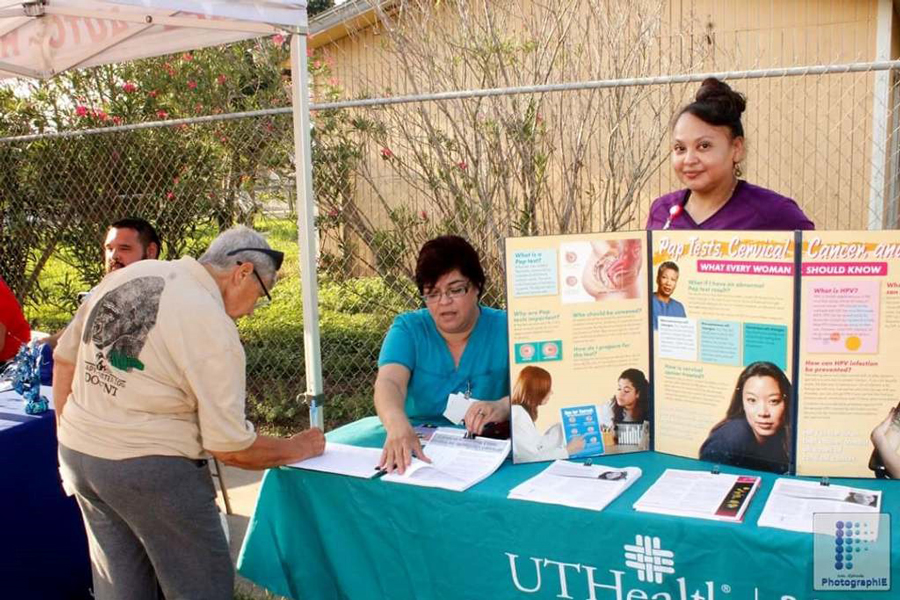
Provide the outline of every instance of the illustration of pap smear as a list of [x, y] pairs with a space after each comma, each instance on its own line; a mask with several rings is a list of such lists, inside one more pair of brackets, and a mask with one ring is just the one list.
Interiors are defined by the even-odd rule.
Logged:
[[564, 284], [562, 302], [567, 303], [591, 302], [600, 300], [641, 298], [641, 275], [644, 262], [641, 238], [630, 238], [617, 240], [600, 240], [565, 243], [561, 253], [561, 280]]

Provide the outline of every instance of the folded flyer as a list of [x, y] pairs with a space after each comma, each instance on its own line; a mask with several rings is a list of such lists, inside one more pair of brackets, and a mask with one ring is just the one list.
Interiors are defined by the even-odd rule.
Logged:
[[667, 469], [663, 474], [634, 504], [634, 508], [639, 511], [724, 521], [741, 522], [753, 496], [761, 483], [761, 477], [672, 469]]
[[632, 485], [642, 474], [642, 470], [636, 467], [617, 468], [594, 464], [590, 465], [557, 460], [539, 474], [518, 485], [509, 492], [508, 498], [561, 505], [591, 510], [600, 511]]
[[783, 479], [778, 479], [775, 483], [757, 523], [758, 526], [777, 528], [801, 532], [814, 533], [814, 513], [842, 513], [846, 514], [879, 513], [882, 500], [882, 491], [836, 485], [823, 485], [817, 482]]

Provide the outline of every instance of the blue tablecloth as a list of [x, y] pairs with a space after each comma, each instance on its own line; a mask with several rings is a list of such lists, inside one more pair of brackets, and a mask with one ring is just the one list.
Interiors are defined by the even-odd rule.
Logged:
[[[836, 600], [897, 598], [896, 592], [813, 591], [813, 535], [755, 526], [776, 477], [766, 474], [742, 524], [673, 517], [635, 512], [631, 505], [667, 468], [706, 469], [710, 463], [653, 453], [601, 457], [594, 462], [616, 466], [639, 466], [644, 476], [603, 511], [598, 512], [506, 499], [508, 490], [548, 466], [506, 464], [491, 477], [463, 493], [387, 483], [286, 468], [267, 471], [238, 562], [239, 573], [277, 593], [297, 599], [444, 599], [471, 598], [629, 600]], [[884, 490], [884, 507], [893, 519], [890, 571], [895, 591], [900, 585], [900, 483], [854, 480], [835, 482]], [[655, 582], [626, 563], [625, 545], [659, 544], [659, 549], [673, 551], [674, 572]], [[377, 447], [384, 441], [384, 430], [372, 417], [331, 432], [328, 440]], [[727, 472], [752, 473], [730, 467]]]
[[59, 480], [54, 413], [50, 411], [38, 416], [25, 415], [23, 400], [12, 392], [0, 394], [0, 490], [0, 597], [9, 599], [78, 600], [90, 598], [91, 574], [87, 541], [80, 512], [74, 498], [65, 496]]

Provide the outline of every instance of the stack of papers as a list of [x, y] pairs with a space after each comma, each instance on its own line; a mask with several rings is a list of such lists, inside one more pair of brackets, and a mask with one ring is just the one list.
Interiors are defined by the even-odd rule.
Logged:
[[508, 494], [509, 498], [575, 507], [591, 510], [600, 511], [629, 487], [642, 475], [641, 470], [636, 467], [616, 468], [599, 465], [589, 465], [557, 460], [539, 474], [512, 489]]
[[659, 479], [634, 503], [634, 509], [639, 511], [716, 520], [738, 522], [742, 521], [747, 508], [761, 481], [761, 477], [732, 475], [723, 473], [715, 474], [703, 471], [694, 471], [667, 469]]
[[881, 505], [882, 495], [881, 491], [834, 485], [822, 485], [816, 482], [782, 479], [778, 479], [758, 520], [758, 526], [771, 527], [801, 532], [815, 533], [813, 515], [817, 513], [879, 513]]
[[448, 428], [437, 428], [429, 441], [425, 450], [426, 456], [433, 462], [427, 463], [415, 458], [402, 476], [395, 473], [384, 475], [383, 481], [440, 488], [456, 491], [462, 491], [483, 480], [497, 470], [509, 454], [511, 441], [479, 437], [469, 440], [464, 429]]
[[378, 466], [382, 452], [381, 448], [366, 448], [331, 442], [326, 442], [325, 450], [322, 455], [287, 465], [290, 467], [338, 474], [363, 478], [371, 478], [380, 473]]

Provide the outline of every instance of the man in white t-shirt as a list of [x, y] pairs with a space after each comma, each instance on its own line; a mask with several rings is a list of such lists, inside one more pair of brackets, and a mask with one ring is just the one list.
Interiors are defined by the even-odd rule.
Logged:
[[210, 454], [227, 464], [254, 469], [283, 465], [323, 453], [324, 437], [319, 429], [310, 429], [286, 439], [256, 434], [245, 416], [245, 356], [234, 320], [252, 313], [258, 300], [273, 286], [284, 255], [271, 249], [259, 233], [242, 226], [220, 234], [199, 261], [188, 257], [168, 262], [141, 260], [124, 269], [114, 270], [95, 288], [61, 338], [55, 351], [54, 394], [58, 423], [60, 461], [65, 483], [75, 491], [88, 532], [94, 576], [94, 593], [96, 599], [156, 600], [157, 580], [166, 598], [232, 599], [234, 571], [215, 503], [215, 490], [205, 465]]

